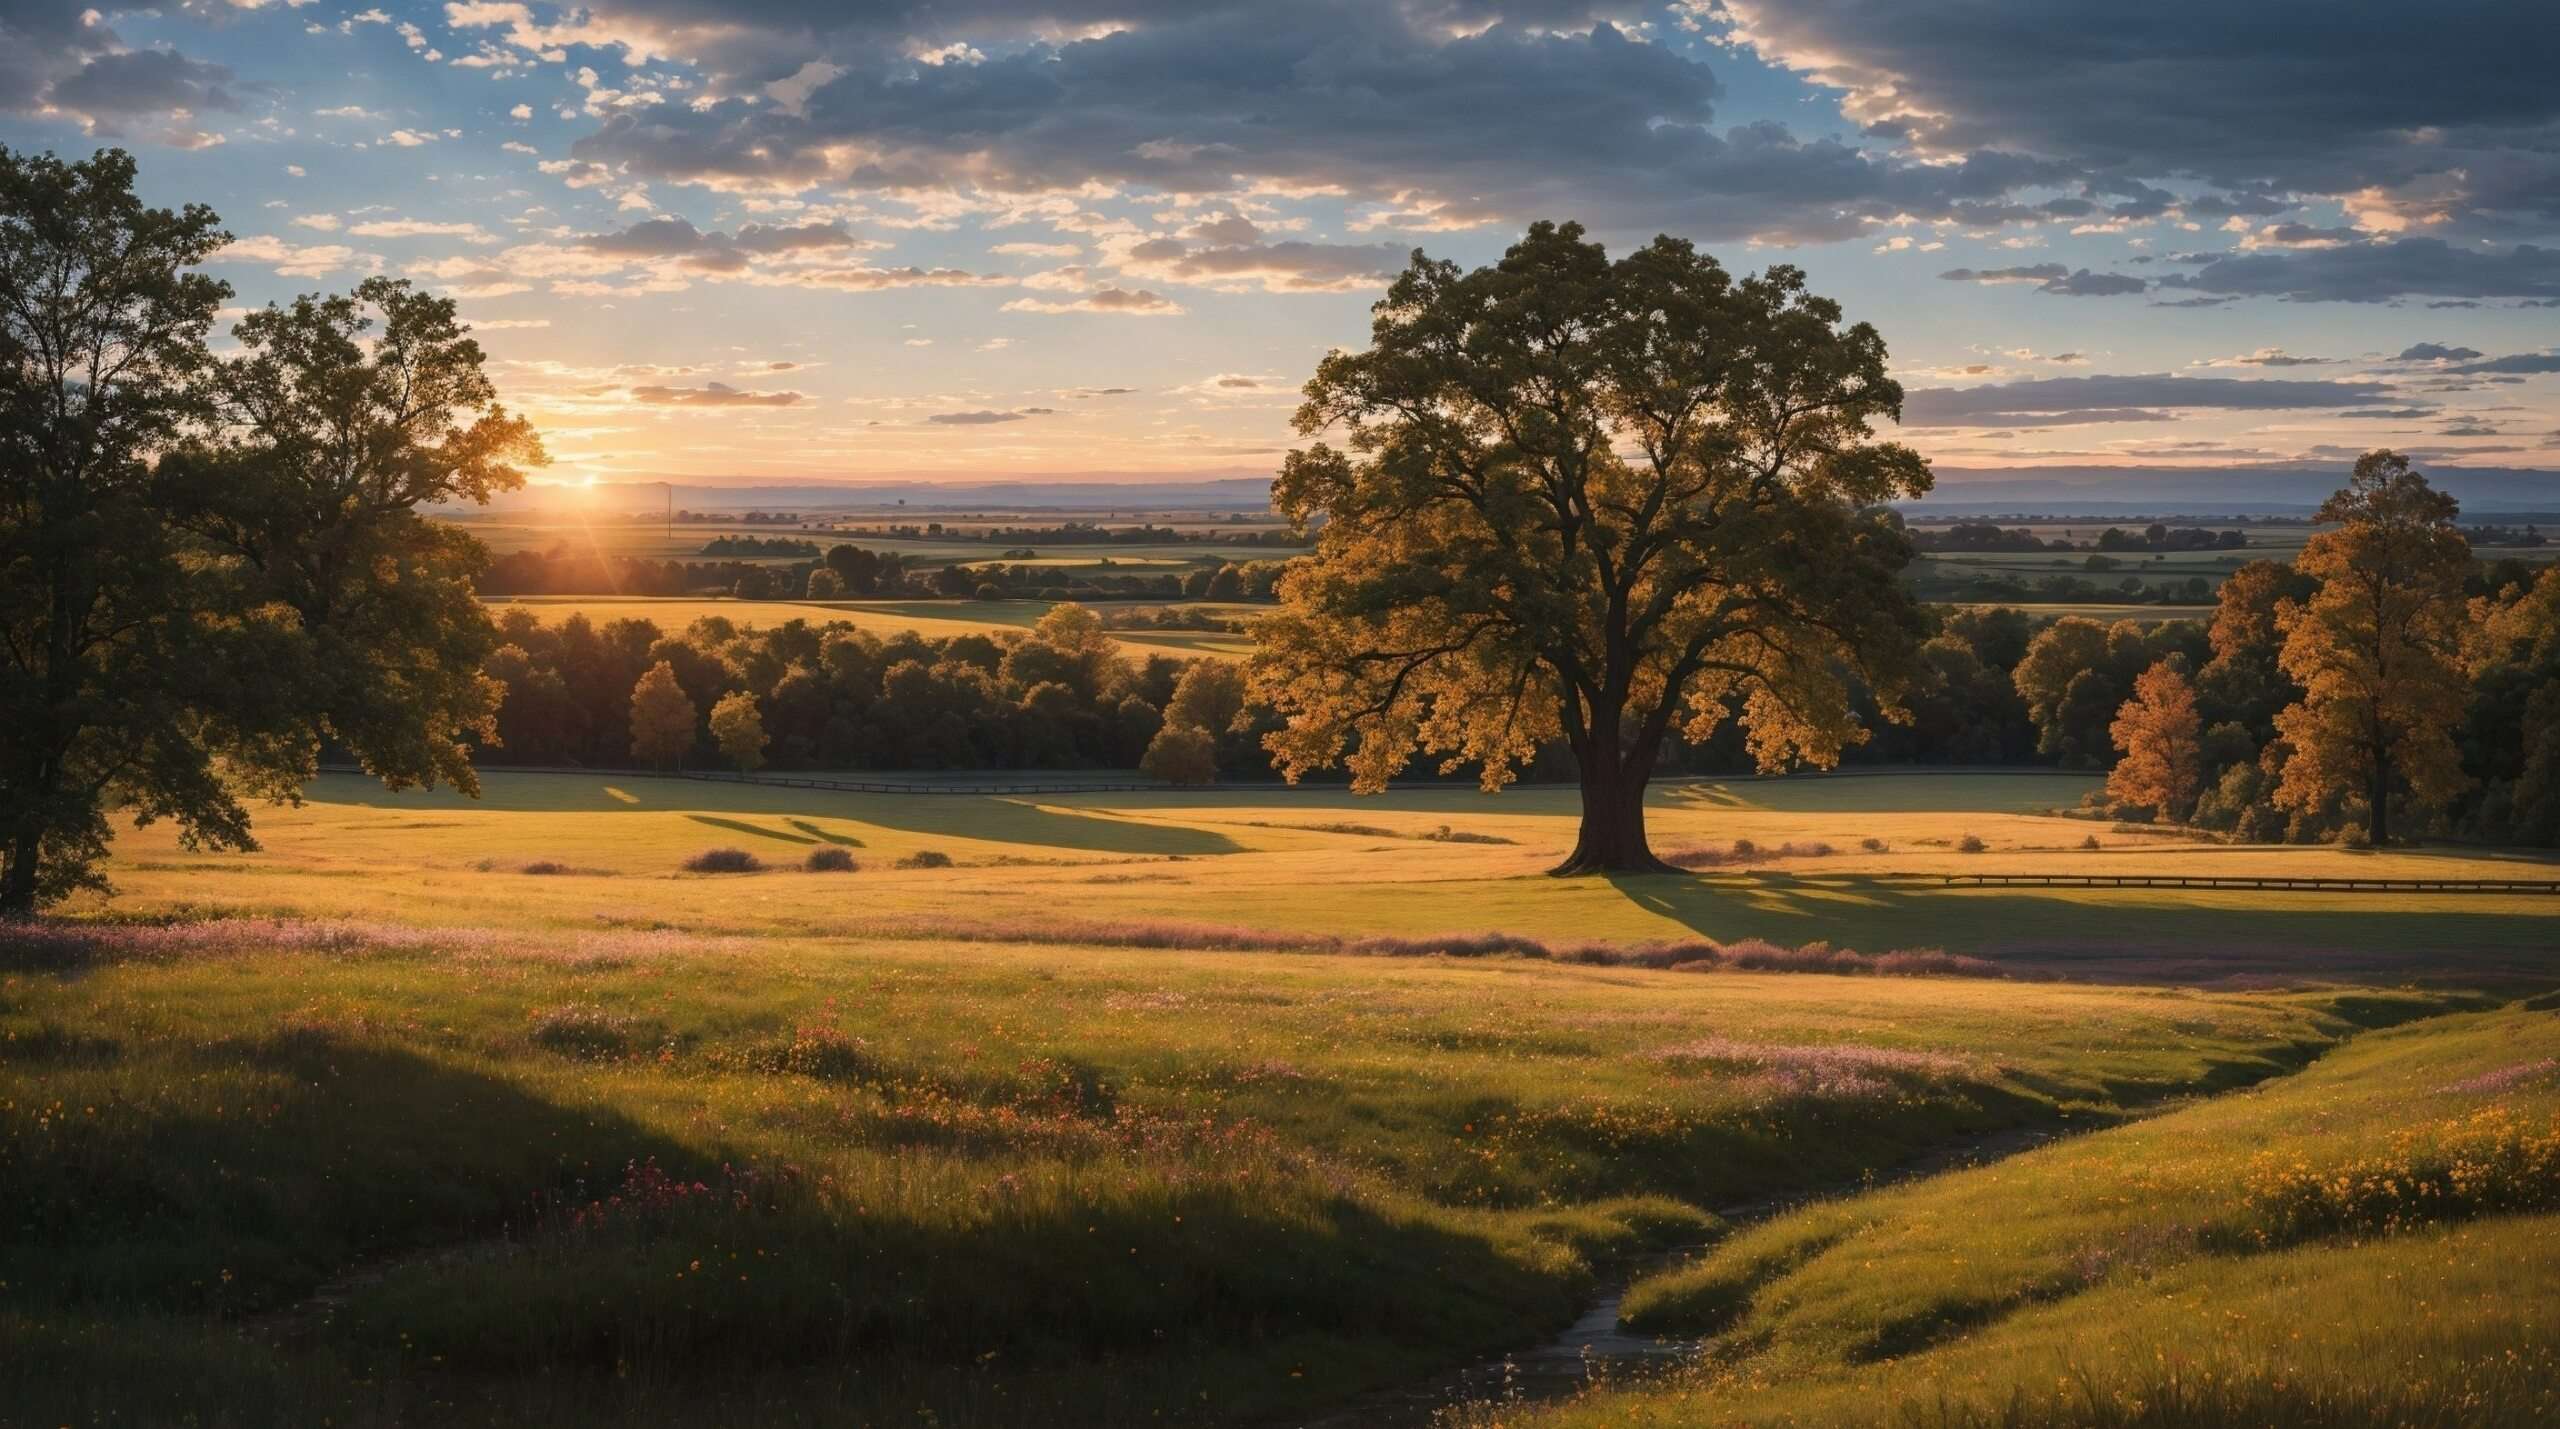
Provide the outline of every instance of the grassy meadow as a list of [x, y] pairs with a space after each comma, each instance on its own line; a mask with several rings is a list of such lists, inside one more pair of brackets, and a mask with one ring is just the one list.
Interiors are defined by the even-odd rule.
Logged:
[[[964, 1425], [1422, 1423], [1436, 1407], [1479, 1422], [1830, 1422], [2083, 1423], [2083, 1403], [2156, 1395], [2155, 1342], [2262, 1394], [2293, 1296], [2423, 1284], [2437, 1308], [2400, 1347], [2470, 1356], [2444, 1385], [2522, 1405], [2548, 1342], [2491, 1316], [2560, 1265], [2548, 1221], [2467, 1173], [2459, 1215], [2323, 1200], [2335, 1167], [2542, 1164], [2553, 1018], [2515, 1006], [2550, 989], [2555, 899], [1945, 888], [1950, 871], [2544, 872], [2493, 851], [2234, 848], [2064, 816], [2091, 782], [2068, 774], [1902, 774], [1662, 786], [1654, 797], [1655, 844], [1702, 866], [1678, 877], [1547, 879], [1575, 824], [1571, 790], [1209, 790], [1018, 797], [841, 794], [731, 782], [490, 772], [479, 801], [323, 776], [299, 806], [261, 811], [258, 853], [194, 854], [158, 826], [119, 834], [112, 901], [86, 899], [0, 948], [0, 1424], [654, 1422]], [[1631, 1275], [1630, 1329], [1707, 1344], [1670, 1377], [1553, 1402], [1437, 1402], [1414, 1387], [1553, 1339]], [[2340, 1386], [2394, 1317], [2326, 1310], [2304, 1360]], [[1901, 1169], [2060, 1137], [2041, 1151], [1860, 1195]], [[710, 848], [750, 852], [758, 872], [686, 872]], [[2125, 1423], [2264, 1423], [2246, 1413]]]

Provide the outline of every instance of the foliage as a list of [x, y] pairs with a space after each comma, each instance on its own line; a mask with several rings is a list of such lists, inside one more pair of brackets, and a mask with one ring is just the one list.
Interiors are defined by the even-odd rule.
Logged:
[[755, 696], [740, 690], [723, 696], [712, 708], [709, 719], [710, 734], [722, 753], [741, 773], [751, 773], [763, 764], [767, 740]]
[[1216, 775], [1215, 741], [1207, 732], [1195, 726], [1166, 723], [1150, 742], [1140, 763], [1140, 770], [1148, 776], [1179, 786], [1195, 786], [1214, 782]]
[[451, 302], [378, 278], [345, 295], [255, 311], [235, 326], [241, 355], [217, 361], [205, 341], [226, 286], [193, 270], [227, 240], [209, 209], [149, 210], [135, 197], [133, 161], [112, 149], [76, 164], [0, 152], [0, 505], [10, 627], [0, 709], [14, 736], [0, 776], [0, 910], [19, 913], [98, 881], [107, 803], [178, 823], [192, 846], [250, 847], [243, 795], [291, 799], [324, 745], [344, 750], [393, 788], [441, 782], [473, 788], [466, 742], [487, 733], [497, 690], [481, 671], [497, 642], [470, 585], [484, 557], [470, 536], [419, 514], [426, 505], [486, 501], [544, 458], [530, 427], [503, 412]]
[[700, 873], [749, 873], [762, 871], [764, 863], [749, 851], [735, 848], [715, 848], [702, 851], [686, 859], [683, 866], [686, 871]]
[[2448, 712], [2461, 708], [2467, 693], [2459, 660], [2464, 610], [2460, 591], [2470, 552], [2452, 522], [2458, 507], [2396, 453], [2376, 450], [2359, 460], [2350, 483], [2320, 508], [2321, 519], [2344, 523], [2307, 541], [2297, 567], [2321, 585], [2307, 601], [2280, 605], [2276, 619], [2285, 639], [2278, 663], [2305, 693], [2275, 720], [2291, 751], [2273, 798], [2280, 807], [2302, 810], [2350, 792], [2366, 799], [2370, 840], [2388, 842], [2392, 802], [2404, 798], [2420, 809], [2447, 803], [2466, 783]]
[[1536, 224], [1495, 266], [1472, 271], [1418, 256], [1378, 305], [1369, 349], [1328, 356], [1308, 385], [1300, 430], [1343, 429], [1347, 451], [1322, 442], [1287, 457], [1274, 504], [1300, 526], [1321, 522], [1314, 555], [1292, 563], [1279, 588], [1284, 610], [1255, 624], [1254, 691], [1288, 721], [1266, 741], [1290, 778], [1347, 760], [1355, 789], [1380, 789], [1419, 750], [1479, 766], [1485, 788], [1501, 788], [1547, 739], [1569, 745], [1587, 793], [1584, 837], [1560, 871], [1661, 868], [1644, 843], [1641, 793], [1668, 733], [1702, 741], [1737, 714], [1761, 766], [1830, 765], [1867, 734], [1852, 712], [1848, 675], [1862, 677], [1893, 716], [1913, 679], [1920, 620], [1896, 579], [1911, 551], [1897, 524], [1862, 514], [1865, 507], [1928, 489], [1928, 467], [1908, 448], [1870, 441], [1872, 420], [1898, 414], [1902, 390], [1885, 375], [1884, 342], [1783, 265], [1738, 281], [1687, 243], [1663, 237], [1613, 263], [1573, 225]]
[[2150, 808], [2176, 822], [2189, 815], [2201, 788], [2204, 771], [2201, 732], [2192, 689], [2177, 662], [2164, 660], [2143, 673], [2135, 682], [2133, 696], [2122, 707], [2109, 733], [2113, 743], [2124, 753], [2109, 774], [2107, 790], [2117, 800]]
[[633, 687], [630, 697], [631, 752], [636, 757], [651, 764], [679, 763], [694, 745], [698, 708], [678, 683], [671, 663], [663, 658], [648, 668]]

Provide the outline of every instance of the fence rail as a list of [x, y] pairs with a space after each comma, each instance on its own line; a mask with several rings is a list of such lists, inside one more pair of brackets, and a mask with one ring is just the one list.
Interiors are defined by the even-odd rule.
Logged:
[[2165, 875], [2047, 874], [1916, 874], [1903, 877], [1925, 881], [1935, 878], [1947, 887], [2144, 887], [2268, 891], [2493, 893], [2560, 894], [2560, 879], [2466, 879]]

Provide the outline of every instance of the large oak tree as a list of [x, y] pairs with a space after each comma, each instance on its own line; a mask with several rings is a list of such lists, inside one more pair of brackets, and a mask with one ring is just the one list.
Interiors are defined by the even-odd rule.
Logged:
[[1258, 623], [1252, 688], [1287, 720], [1266, 742], [1288, 778], [1348, 760], [1356, 790], [1377, 791], [1421, 749], [1452, 767], [1474, 760], [1495, 790], [1543, 743], [1561, 738], [1577, 762], [1583, 802], [1579, 843], [1557, 873], [1661, 870], [1646, 841], [1642, 798], [1661, 748], [1675, 730], [1696, 741], [1738, 716], [1761, 766], [1830, 765], [1867, 734], [1852, 713], [1852, 682], [1863, 680], [1894, 718], [1914, 674], [1921, 619], [1897, 580], [1911, 547], [1878, 504], [1929, 489], [1929, 467], [1907, 447], [1873, 440], [1872, 422], [1900, 411], [1881, 336], [1807, 288], [1792, 266], [1738, 279], [1686, 242], [1665, 237], [1613, 261], [1576, 226], [1539, 223], [1495, 265], [1471, 271], [1418, 254], [1376, 308], [1370, 348], [1327, 356], [1306, 388], [1299, 430], [1344, 436], [1290, 454], [1273, 489], [1280, 510], [1315, 531], [1315, 550], [1280, 581], [1281, 612]]

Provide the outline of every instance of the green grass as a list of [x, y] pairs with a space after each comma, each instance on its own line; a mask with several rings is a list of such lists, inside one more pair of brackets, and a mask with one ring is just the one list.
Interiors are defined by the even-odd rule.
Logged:
[[[708, 1406], [933, 1403], [971, 1423], [971, 1396], [1001, 1379], [1030, 1423], [1115, 1377], [1134, 1421], [1209, 1393], [1229, 1407], [1309, 1405], [1560, 1324], [1602, 1267], [1645, 1246], [1707, 1235], [1711, 1206], [1855, 1178], [1959, 1135], [2106, 1120], [2153, 1097], [2281, 1072], [2375, 1014], [2367, 997], [2261, 995], [1247, 954], [904, 942], [701, 939], [621, 932], [541, 935], [256, 922], [120, 934], [11, 973], [0, 1008], [0, 1202], [12, 1226], [0, 1399], [49, 1418], [163, 1417], [196, 1387], [165, 1375], [229, 1337], [239, 1417], [393, 1418], [399, 1405], [443, 1402], [590, 1421], [589, 1392], [708, 1395]], [[1853, 1088], [1807, 1088], [1657, 1054], [1705, 1030], [1773, 1045], [1850, 1043], [1924, 1053], [1919, 1069]], [[119, 1371], [68, 1381], [38, 1346], [133, 1344]], [[329, 1318], [294, 1308], [356, 1269]], [[2442, 999], [2393, 997], [2388, 1015], [2424, 1013]], [[670, 1195], [649, 1167], [703, 1192]]]
[[[1964, 1352], [1988, 1326], [2043, 1333], [2053, 1352], [2170, 1332], [2164, 1305], [2281, 1303], [2292, 1275], [2324, 1277], [2338, 1215], [2278, 1176], [2248, 1221], [2240, 1146], [2387, 1153], [2394, 1120], [2427, 1127], [2472, 1104], [2430, 1090], [2545, 1055], [2549, 1013], [2469, 1015], [2519, 985], [2550, 986], [2551, 900], [1944, 889], [1912, 874], [2039, 869], [2506, 870], [2497, 853], [2238, 849], [2098, 826], [2052, 814], [2089, 787], [2081, 776], [1888, 776], [1664, 786], [1651, 811], [1660, 846], [1799, 848], [1743, 873], [1625, 879], [1544, 877], [1575, 827], [1571, 791], [1422, 788], [1382, 798], [1252, 789], [1013, 798], [833, 794], [743, 783], [491, 773], [482, 801], [321, 778], [300, 807], [261, 811], [257, 854], [191, 854], [160, 827], [119, 837], [116, 901], [75, 903], [72, 923], [0, 943], [0, 1423], [1285, 1423], [1555, 1333], [1641, 1256], [1714, 1240], [1737, 1207], [1852, 1186], [1977, 1139], [2096, 1129], [2019, 1161], [1761, 1225], [1628, 1303], [1681, 1326], [1720, 1307], [1750, 1342], [1721, 1363], [1773, 1375], [1815, 1415], [1896, 1364]], [[1932, 943], [2066, 981], [1677, 970], [1508, 956], [1348, 956], [1343, 939], [1490, 930], [1562, 944], [1756, 936], [1884, 950]], [[2511, 1215], [2388, 1236], [2392, 1270], [2451, 1287], [2421, 1333], [2490, 1344], [2464, 1317], [2550, 1258]], [[764, 873], [690, 875], [683, 861], [713, 846], [753, 850]], [[2136, 1362], [2104, 1359], [2083, 1379], [2161, 1401]], [[2224, 1237], [2154, 1254], [2153, 1210]], [[801, 872], [819, 849], [855, 852], [854, 874]], [[2423, 1249], [2495, 1243], [2489, 1267]], [[1989, 1350], [1966, 1384], [2006, 1385]]]
[[1640, 1282], [1622, 1303], [1625, 1320], [1648, 1331], [1714, 1336], [1699, 1367], [1657, 1387], [1595, 1398], [1540, 1423], [1701, 1425], [2545, 1424], [2560, 1407], [2560, 1334], [2547, 1313], [2560, 1263], [2560, 1024], [2549, 1012], [2509, 1008], [2362, 1036], [2295, 1077], [1961, 1173], [1805, 1209], [1729, 1239], [1689, 1266]]

